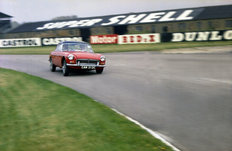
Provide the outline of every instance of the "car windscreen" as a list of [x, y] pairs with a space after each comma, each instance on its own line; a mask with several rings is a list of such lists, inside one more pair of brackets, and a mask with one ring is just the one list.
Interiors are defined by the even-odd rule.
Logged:
[[63, 44], [62, 52], [63, 51], [74, 51], [87, 52], [91, 52], [92, 53], [93, 52], [92, 48], [89, 44], [85, 44], [73, 43], [66, 43], [68, 44]]

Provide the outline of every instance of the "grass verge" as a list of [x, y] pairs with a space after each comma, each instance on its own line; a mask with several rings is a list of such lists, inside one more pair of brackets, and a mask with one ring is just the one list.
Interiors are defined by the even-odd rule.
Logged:
[[[232, 45], [232, 41], [211, 41], [209, 42], [187, 42], [169, 43], [149, 44], [138, 44], [114, 45], [92, 45], [95, 52], [100, 53], [104, 53], [121, 52], [140, 51], [157, 51], [167, 49], [187, 48], [199, 47], [218, 46]], [[47, 46], [45, 47], [38, 47], [18, 48], [1, 48], [0, 50], [0, 54], [45, 54], [47, 55], [48, 54], [55, 49], [55, 46]]]
[[14, 71], [0, 68], [0, 147], [0, 151], [130, 151], [134, 150], [139, 151], [171, 151], [171, 149], [158, 140], [154, 138], [144, 130], [140, 128], [136, 125], [122, 117], [103, 105], [94, 101], [90, 98], [71, 89], [37, 77]]

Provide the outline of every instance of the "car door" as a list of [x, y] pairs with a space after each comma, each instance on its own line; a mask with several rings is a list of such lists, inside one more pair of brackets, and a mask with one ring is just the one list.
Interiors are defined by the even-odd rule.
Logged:
[[62, 50], [63, 44], [60, 44], [58, 47], [58, 51], [56, 53], [56, 62], [57, 66], [62, 67], [62, 59], [64, 55], [64, 52]]
[[60, 67], [60, 61], [59, 63], [60, 58], [59, 60], [61, 54], [60, 53], [62, 50], [62, 44], [58, 44], [60, 45], [57, 45], [56, 50], [53, 52], [52, 53], [53, 64], [59, 67]]
[[51, 56], [50, 56], [52, 60], [52, 62], [55, 66], [56, 64], [56, 50], [52, 52], [51, 51]]

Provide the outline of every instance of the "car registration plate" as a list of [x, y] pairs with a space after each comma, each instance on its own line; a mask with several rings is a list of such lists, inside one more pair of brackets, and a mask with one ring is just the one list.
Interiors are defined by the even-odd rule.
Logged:
[[93, 66], [81, 66], [81, 69], [95, 69], [95, 67]]

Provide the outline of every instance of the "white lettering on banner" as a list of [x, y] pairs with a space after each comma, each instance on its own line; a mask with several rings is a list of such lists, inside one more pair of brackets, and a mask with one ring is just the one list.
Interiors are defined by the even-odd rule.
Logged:
[[172, 36], [173, 36], [171, 41], [173, 42], [190, 41], [209, 41], [224, 40], [222, 39], [227, 40], [232, 40], [232, 30], [227, 30], [229, 31], [224, 31], [224, 32], [221, 36], [219, 31], [214, 31], [198, 32], [194, 32], [178, 33], [173, 33]]
[[175, 20], [175, 18], [171, 18], [176, 12], [177, 11], [173, 11], [169, 12], [158, 21], [171, 21]]
[[173, 37], [171, 41], [173, 42], [177, 42], [184, 41], [184, 34], [180, 33], [173, 33], [173, 35], [172, 33]]
[[89, 20], [79, 20], [81, 21], [76, 21], [76, 22], [72, 24], [68, 24], [68, 26], [67, 24], [68, 28], [79, 27], [85, 24], [89, 24], [87, 23], [91, 21]]
[[125, 18], [127, 16], [117, 16], [113, 17], [109, 19], [111, 21], [107, 23], [103, 23], [100, 25], [105, 26], [106, 26], [118, 23], [120, 20], [118, 19], [123, 18]]
[[186, 33], [185, 36], [185, 40], [188, 41], [193, 41], [196, 37], [196, 32], [192, 32], [190, 33]]
[[228, 30], [230, 31], [225, 32], [223, 36], [225, 40], [232, 40], [232, 30]]
[[219, 31], [213, 31], [211, 34], [211, 38], [209, 39], [213, 41], [214, 40], [221, 40], [223, 38], [221, 37], [223, 36], [219, 35]]
[[135, 16], [137, 15], [130, 15], [118, 24], [121, 24], [119, 25], [128, 24], [132, 24], [137, 22], [142, 18], [147, 15], [145, 14], [141, 14], [139, 15]]
[[82, 24], [86, 22], [86, 20], [80, 20], [82, 21], [77, 21], [69, 22], [70, 24], [68, 27], [72, 28], [81, 26]]
[[126, 35], [119, 35], [118, 40], [118, 44], [133, 44], [148, 43], [159, 43], [160, 41], [160, 34], [156, 33], [157, 34], [142, 34]]
[[0, 39], [0, 47], [21, 47], [36, 46], [41, 46], [41, 42], [40, 38], [21, 38], [23, 39], [19, 38], [21, 39], [17, 38], [19, 39]]
[[45, 23], [43, 27], [37, 27], [36, 29], [38, 30], [49, 29], [47, 28], [55, 23], [46, 23], [46, 25]]
[[92, 26], [97, 23], [102, 21], [102, 19], [98, 18], [100, 19], [94, 19], [90, 20], [84, 24], [80, 26]]
[[42, 45], [56, 45], [60, 43], [60, 42], [67, 41], [82, 41], [82, 37], [65, 37], [61, 38], [43, 38], [42, 41]]
[[147, 23], [148, 23], [171, 21], [193, 20], [197, 13], [194, 12], [201, 11], [203, 10], [201, 9], [190, 9], [186, 10], [166, 11], [158, 12], [148, 13], [144, 13], [128, 14], [109, 17], [100, 17], [92, 19], [73, 20], [71, 21], [62, 21], [52, 22], [46, 23], [41, 26], [36, 28], [36, 30], [59, 29], [62, 28], [89, 27], [97, 24], [99, 26], [120, 25], [132, 24]]
[[161, 12], [159, 13], [152, 13], [150, 14], [141, 21], [139, 22], [142, 23], [147, 23], [156, 22], [156, 18], [157, 19], [161, 17], [161, 15], [164, 15], [165, 13], [166, 12]]
[[[207, 41], [209, 36], [210, 32], [198, 32], [198, 39], [197, 37], [196, 41]], [[191, 40], [192, 41], [195, 39]], [[195, 34], [197, 34], [196, 32]]]
[[192, 10], [185, 10], [179, 17], [178, 16], [176, 20], [180, 21], [181, 20], [192, 20], [193, 18], [194, 17], [189, 15], [194, 11]]
[[116, 44], [118, 40], [118, 35], [114, 34], [115, 35], [101, 35], [91, 36], [90, 39], [90, 43], [93, 44]]
[[89, 19], [77, 21], [58, 22], [52, 23], [47, 23], [42, 26], [44, 27], [38, 27], [35, 29], [39, 30], [52, 29], [69, 28], [79, 27], [88, 26], [92, 26], [97, 23], [102, 21], [102, 19], [98, 18], [94, 19]]

